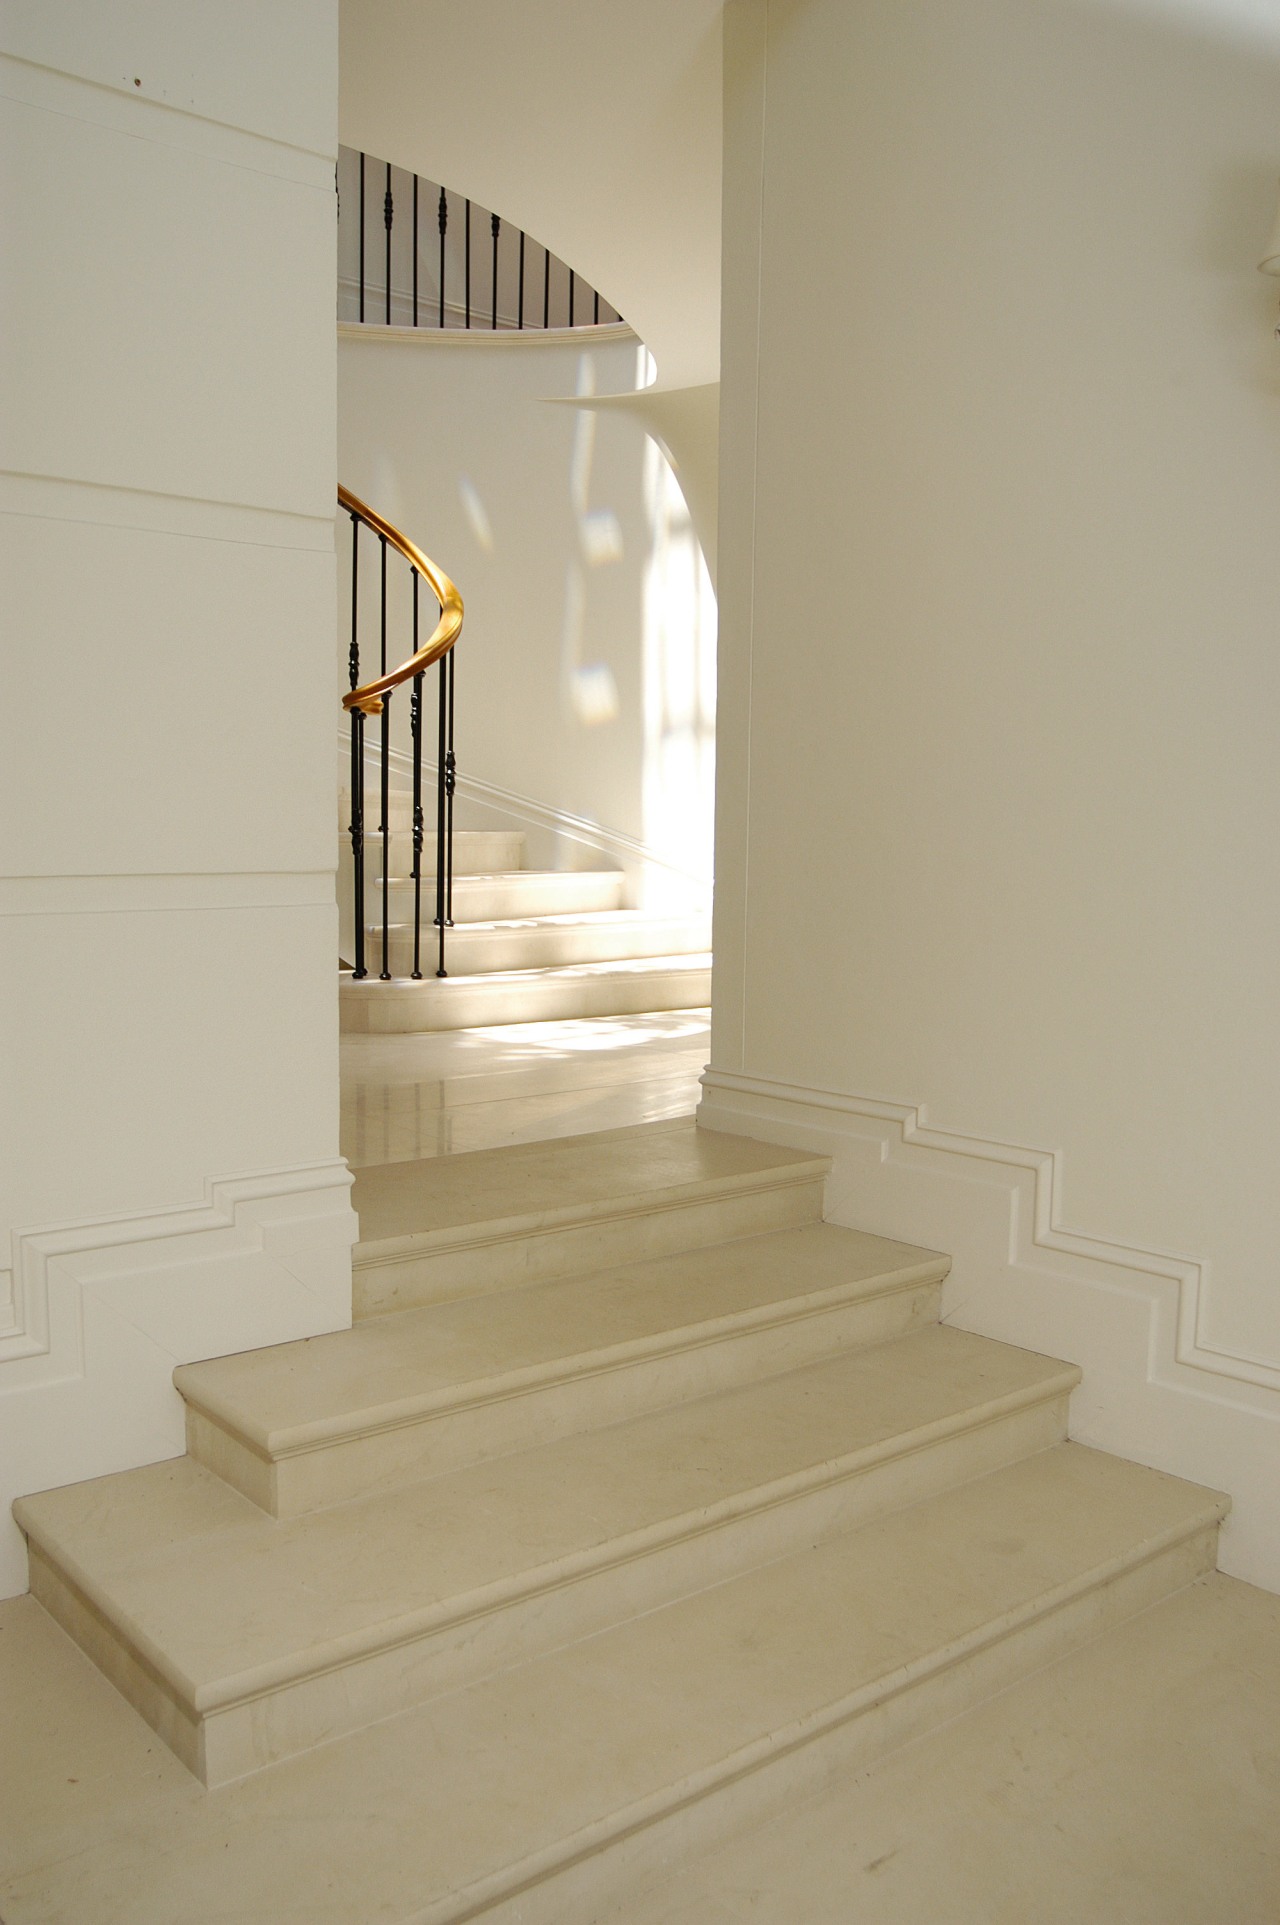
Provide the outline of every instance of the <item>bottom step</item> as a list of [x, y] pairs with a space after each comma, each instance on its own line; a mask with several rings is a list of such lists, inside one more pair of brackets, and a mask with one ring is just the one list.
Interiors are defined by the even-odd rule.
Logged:
[[706, 1007], [711, 997], [711, 956], [704, 953], [449, 977], [397, 978], [382, 982], [375, 974], [357, 982], [346, 969], [340, 975], [340, 1027], [345, 1032], [403, 1032], [457, 1029], [515, 1023]]
[[[158, 1803], [130, 1817], [128, 1903], [111, 1910], [102, 1899], [103, 1854], [92, 1833], [54, 1869], [60, 1894], [73, 1874], [83, 1906], [50, 1910], [50, 1889], [4, 1887], [5, 1919], [127, 1919], [133, 1925], [182, 1925], [217, 1914], [263, 1925], [289, 1918], [383, 1917], [397, 1925], [454, 1925], [483, 1916], [493, 1925], [589, 1925], [675, 1852], [701, 1848], [805, 1794], [835, 1770], [864, 1763], [977, 1703], [1211, 1570], [1225, 1499], [1177, 1480], [1068, 1443], [367, 1729], [213, 1795], [192, 1784], [182, 1809], [155, 1823]], [[367, 1861], [371, 1847], [383, 1872], [348, 1910], [335, 1911], [335, 1860]], [[221, 1897], [190, 1875], [191, 1840]], [[147, 1765], [150, 1783], [169, 1769], [163, 1756]]]

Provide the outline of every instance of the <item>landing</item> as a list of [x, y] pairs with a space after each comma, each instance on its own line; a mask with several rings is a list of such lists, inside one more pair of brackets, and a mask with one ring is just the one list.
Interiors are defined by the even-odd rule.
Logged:
[[353, 1169], [654, 1122], [694, 1112], [699, 1093], [698, 1079], [709, 1056], [709, 1011], [679, 1010], [414, 1034], [344, 1034], [341, 1039], [341, 1149]]

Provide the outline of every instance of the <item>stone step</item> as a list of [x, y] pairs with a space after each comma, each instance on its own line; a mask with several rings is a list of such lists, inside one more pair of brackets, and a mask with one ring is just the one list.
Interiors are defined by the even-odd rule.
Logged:
[[[402, 1495], [314, 1516], [277, 1524], [186, 1458], [19, 1502], [33, 1545], [33, 1591], [206, 1783], [221, 1783], [419, 1700], [380, 1729], [360, 1732], [344, 1759], [428, 1758], [434, 1795], [417, 1862], [419, 1919], [461, 1921], [486, 1908], [530, 1922], [584, 1916], [677, 1826], [681, 1842], [703, 1841], [800, 1792], [834, 1762], [861, 1761], [944, 1720], [1213, 1568], [1221, 1496], [1071, 1444], [1053, 1446], [916, 1501], [827, 1534], [822, 1496], [765, 1502], [734, 1517], [740, 1530], [772, 1533], [790, 1512], [811, 1527], [801, 1547], [772, 1537], [770, 1561], [716, 1582], [734, 1503], [727, 1486], [709, 1503], [705, 1450], [686, 1446], [676, 1474], [633, 1449], [594, 1468], [582, 1439], [521, 1458], [530, 1490], [496, 1489], [491, 1520], [473, 1470], [465, 1509], [449, 1511], [444, 1553], [430, 1503], [414, 1524]], [[661, 1605], [664, 1536], [679, 1556], [695, 1545], [711, 1582]], [[534, 1456], [546, 1475], [556, 1451], [580, 1453], [574, 1479], [540, 1512]], [[485, 1666], [532, 1638], [553, 1648], [464, 1685], [479, 1640]], [[591, 1597], [611, 1590], [627, 1617], [583, 1639]], [[686, 1493], [681, 1518], [644, 1495], [671, 1477]], [[935, 1457], [905, 1435], [889, 1479]], [[602, 1549], [602, 1532], [626, 1514], [627, 1530]], [[346, 1529], [356, 1508], [365, 1530], [355, 1551]], [[869, 1484], [849, 1462], [847, 1489]]]
[[[566, 965], [556, 968], [513, 970], [476, 975], [451, 975], [443, 982], [430, 975], [417, 982], [403, 977], [384, 983], [374, 974], [357, 983], [348, 971], [341, 972], [339, 990], [340, 1028], [345, 1032], [416, 1032], [707, 1007], [711, 993], [711, 959], [709, 953]], [[424, 969], [430, 968], [429, 945], [424, 953]]]
[[[670, 1603], [800, 1555], [879, 1516], [1059, 1443], [1076, 1368], [937, 1326], [890, 1343], [288, 1521], [273, 1520], [189, 1457], [23, 1499], [15, 1512], [32, 1545], [32, 1590], [205, 1783], [222, 1783]], [[1000, 1541], [970, 1546], [971, 1564], [998, 1563], [1023, 1549], [1024, 1522], [1004, 1522]], [[811, 1636], [791, 1625], [786, 1642], [802, 1671]], [[770, 1707], [752, 1677], [747, 1695]]]
[[672, 1121], [361, 1169], [351, 1192], [362, 1232], [353, 1255], [353, 1311], [359, 1318], [574, 1276], [736, 1239], [820, 1222], [828, 1157], [698, 1128], [690, 1116]]
[[[467, 831], [455, 829], [453, 839], [453, 862], [455, 879], [464, 874], [496, 874], [523, 870], [526, 839], [522, 833], [502, 831]], [[387, 857], [390, 875], [405, 875], [411, 873], [413, 852], [410, 815], [393, 812], [387, 842]], [[366, 817], [364, 848], [366, 884], [382, 876], [383, 838], [371, 824], [376, 822], [376, 815]], [[421, 859], [423, 871], [436, 874], [436, 838], [432, 816], [424, 839]], [[347, 814], [339, 814], [339, 856], [349, 872], [351, 853]]]
[[[494, 973], [552, 969], [593, 963], [706, 953], [710, 940], [710, 925], [705, 917], [659, 916], [636, 910], [619, 909], [537, 915], [502, 921], [463, 921], [462, 904], [455, 902], [455, 926], [447, 930], [444, 953], [449, 979]], [[387, 931], [386, 966], [393, 977], [408, 978], [413, 968], [414, 936], [411, 924], [390, 924]], [[365, 966], [372, 976], [383, 967], [382, 925], [369, 924], [366, 929]], [[429, 916], [424, 915], [420, 953], [423, 970], [434, 971], [437, 934]]]
[[[452, 905], [455, 925], [495, 922], [512, 918], [569, 915], [621, 910], [625, 879], [622, 871], [545, 871], [517, 870], [501, 873], [454, 873]], [[402, 873], [390, 876], [388, 888], [390, 918], [393, 924], [413, 921], [414, 887], [411, 875]], [[423, 870], [421, 893], [424, 932], [435, 916], [436, 875]], [[380, 938], [380, 889], [370, 883], [366, 895], [366, 915], [372, 917]], [[709, 933], [704, 933], [701, 948], [709, 941]]]
[[182, 1367], [173, 1379], [187, 1403], [188, 1452], [274, 1516], [292, 1516], [767, 1376], [854, 1349], [888, 1341], [935, 1320], [947, 1259], [928, 1251], [824, 1224], [815, 1224], [573, 1278], [372, 1318], [347, 1331]]

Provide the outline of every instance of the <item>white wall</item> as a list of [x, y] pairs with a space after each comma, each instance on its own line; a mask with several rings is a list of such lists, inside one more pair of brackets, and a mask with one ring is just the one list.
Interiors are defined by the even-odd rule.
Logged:
[[[639, 902], [688, 900], [687, 878], [711, 880], [715, 606], [681, 492], [663, 455], [629, 414], [566, 405], [565, 397], [629, 393], [641, 378], [645, 357], [634, 338], [471, 336], [344, 328], [339, 345], [339, 458], [343, 483], [400, 527], [452, 576], [464, 597], [465, 626], [457, 654], [456, 731], [463, 825], [500, 826], [495, 808], [477, 809], [473, 780], [537, 804], [533, 820], [514, 816], [500, 824], [526, 830], [530, 866], [625, 866]], [[364, 674], [376, 673], [379, 587], [377, 543], [365, 536], [360, 561]], [[393, 563], [388, 574], [392, 665], [408, 656], [408, 569]], [[339, 517], [338, 678], [344, 692], [349, 637], [350, 523]], [[598, 823], [606, 835], [596, 851], [538, 826], [557, 816]], [[392, 742], [408, 751], [408, 697], [392, 697]], [[434, 760], [435, 674], [427, 687], [428, 755]], [[424, 641], [437, 614], [432, 601], [422, 611]], [[377, 723], [365, 730], [369, 749], [379, 738]]]
[[2, 472], [9, 694], [0, 824], [0, 939], [3, 943], [0, 1342], [0, 1592], [24, 1588], [23, 1547], [7, 1515], [13, 1495], [182, 1451], [182, 1414], [169, 1377], [175, 1362], [338, 1326], [350, 1317], [348, 1175], [338, 1159], [332, 807], [335, 421], [333, 311], [337, 18], [332, 0], [178, 9], [144, 1], [15, 0], [5, 10], [3, 73], [5, 334]]
[[1280, 171], [1280, 35], [1273, 12], [1081, 0], [733, 0], [726, 26], [726, 224], [722, 421], [720, 812], [713, 1065], [703, 1120], [791, 1132], [835, 1149], [837, 1214], [955, 1251], [952, 1320], [1083, 1362], [1075, 1435], [1231, 1490], [1238, 1509], [1222, 1540], [1225, 1567], [1280, 1588], [1280, 1292], [1273, 1202], [1280, 1133], [1277, 960], [1280, 955], [1280, 659], [1274, 622], [1280, 601], [1280, 346], [1272, 336], [1274, 288], [1255, 274]]

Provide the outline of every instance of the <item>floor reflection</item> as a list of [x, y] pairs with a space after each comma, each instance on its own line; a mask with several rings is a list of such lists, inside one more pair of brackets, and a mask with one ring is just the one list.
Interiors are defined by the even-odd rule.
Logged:
[[709, 1050], [709, 1011], [704, 1009], [526, 1024], [415, 1035], [344, 1035], [341, 1040], [341, 1146], [353, 1168], [656, 1121], [693, 1112]]

